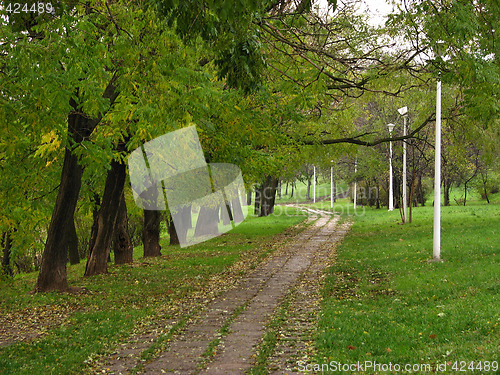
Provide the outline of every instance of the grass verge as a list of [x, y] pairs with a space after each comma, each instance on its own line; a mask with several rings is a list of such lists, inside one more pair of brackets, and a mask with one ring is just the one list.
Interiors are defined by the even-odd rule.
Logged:
[[[414, 208], [412, 224], [400, 225], [399, 212], [365, 208], [363, 215], [357, 215], [351, 231], [338, 249], [337, 263], [330, 269], [323, 295], [322, 316], [319, 322], [316, 343], [319, 353], [315, 364], [333, 364], [337, 366], [323, 366], [332, 373], [352, 373], [352, 368], [343, 370], [337, 364], [375, 363], [382, 364], [400, 364], [402, 369], [407, 364], [429, 365], [434, 372], [439, 364], [442, 373], [458, 373], [465, 362], [467, 373], [494, 373], [493, 361], [498, 361], [500, 310], [499, 244], [500, 204], [442, 207], [442, 237], [441, 256], [445, 261], [441, 263], [428, 263], [432, 256], [432, 229], [433, 207]], [[375, 369], [362, 367], [358, 373], [384, 373]], [[487, 361], [492, 372], [484, 371]], [[424, 373], [425, 366], [415, 373]], [[473, 371], [468, 367], [472, 364], [476, 367]]]

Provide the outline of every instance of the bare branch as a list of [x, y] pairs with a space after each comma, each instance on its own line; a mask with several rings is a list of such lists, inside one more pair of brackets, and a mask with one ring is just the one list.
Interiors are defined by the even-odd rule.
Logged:
[[314, 145], [321, 144], [326, 145], [344, 143], [348, 143], [355, 144], [363, 146], [370, 147], [383, 143], [402, 140], [403, 141], [413, 138], [418, 138], [414, 136], [426, 126], [431, 122], [435, 121], [435, 115], [433, 112], [425, 121], [414, 130], [405, 136], [384, 138], [377, 139], [373, 141], [365, 141], [358, 138], [371, 134], [374, 132], [369, 132], [349, 137], [335, 139], [323, 140], [317, 140], [303, 141], [302, 144], [307, 145]]

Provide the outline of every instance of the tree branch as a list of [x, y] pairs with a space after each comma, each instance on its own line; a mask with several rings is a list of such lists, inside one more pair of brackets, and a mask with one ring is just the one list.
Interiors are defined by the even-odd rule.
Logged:
[[356, 144], [359, 145], [369, 147], [375, 146], [379, 144], [388, 142], [393, 141], [406, 140], [411, 138], [415, 138], [415, 134], [416, 134], [425, 127], [428, 123], [435, 121], [435, 115], [433, 112], [425, 121], [414, 130], [406, 136], [382, 138], [372, 141], [368, 141], [360, 140], [359, 138], [372, 133], [366, 133], [350, 137], [340, 138], [336, 139], [320, 140], [313, 140], [300, 142], [305, 145], [315, 145], [319, 144], [326, 145], [344, 143]]

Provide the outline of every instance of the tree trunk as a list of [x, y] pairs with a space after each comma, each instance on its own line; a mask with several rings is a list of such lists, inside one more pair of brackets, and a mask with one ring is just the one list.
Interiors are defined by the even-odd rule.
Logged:
[[90, 276], [100, 274], [107, 273], [107, 264], [111, 249], [112, 242], [118, 217], [121, 199], [123, 192], [126, 176], [126, 165], [114, 160], [111, 163], [111, 168], [108, 172], [101, 204], [97, 218], [97, 234], [95, 238], [95, 242], [92, 247], [88, 258], [85, 272], [85, 276]]
[[160, 226], [162, 213], [160, 211], [152, 210], [144, 210], [144, 218], [143, 237], [144, 253], [144, 257], [154, 257], [161, 256], [160, 235]]
[[67, 244], [69, 261], [71, 265], [79, 264], [80, 260], [78, 248], [78, 237], [76, 232], [75, 223], [73, 219], [72, 221], [68, 223]]
[[283, 181], [279, 180], [277, 191], [278, 195], [278, 198], [281, 199], [282, 197], [282, 182]]
[[2, 268], [3, 272], [7, 275], [12, 277], [13, 273], [10, 263], [10, 254], [12, 245], [12, 241], [10, 236], [10, 232], [4, 232], [2, 236], [0, 245], [3, 249]]
[[95, 192], [92, 199], [94, 204], [93, 213], [93, 222], [90, 235], [87, 254], [87, 260], [90, 256], [91, 250], [94, 246], [96, 239], [98, 228], [98, 220], [99, 208], [101, 204], [100, 196], [96, 193]]
[[306, 200], [310, 200], [310, 193], [311, 183], [311, 179], [312, 177], [308, 179], [307, 182], [306, 199]]
[[484, 196], [487, 201], [488, 205], [490, 202], [487, 191], [487, 174], [485, 174], [481, 173], [481, 177], [483, 184], [483, 186]]
[[417, 187], [418, 201], [421, 205], [421, 206], [425, 206], [425, 200], [422, 183], [422, 176], [423, 175], [419, 174]]
[[449, 180], [445, 179], [444, 181], [443, 179], [444, 191], [444, 206], [449, 206], [450, 204], [450, 191], [452, 182]]
[[118, 264], [133, 263], [133, 248], [131, 240], [129, 235], [128, 228], [128, 222], [127, 209], [125, 199], [124, 192], [123, 190], [120, 199], [118, 217], [115, 225], [114, 238], [114, 246], [113, 248], [114, 252], [115, 264], [120, 265]]
[[263, 183], [263, 187], [261, 197], [261, 202], [260, 217], [267, 216], [274, 212], [274, 209], [276, 193], [278, 183], [278, 179], [270, 176], [266, 176]]
[[467, 188], [468, 182], [467, 180], [464, 184], [464, 195], [463, 206], [466, 206], [467, 197], [467, 193], [468, 187]]
[[464, 182], [464, 199], [463, 203], [464, 207], [466, 205], [467, 197], [468, 186], [469, 182], [473, 180], [476, 176], [478, 172], [478, 168], [476, 163], [476, 168], [472, 176]]
[[401, 209], [400, 199], [401, 201], [401, 180], [397, 177], [399, 176], [396, 172], [393, 177], [393, 190], [394, 208], [395, 208]]
[[169, 245], [178, 245], [180, 244], [180, 240], [174, 224], [174, 222], [171, 213], [168, 216], [166, 224], [167, 224], [167, 228], [169, 235], [170, 239], [169, 241]]
[[410, 186], [409, 203], [409, 218], [408, 222], [411, 223], [412, 221], [412, 208], [414, 205], [415, 197], [414, 199], [415, 191], [415, 185], [417, 180], [416, 179], [415, 172], [413, 172]]
[[249, 206], [251, 206], [252, 202], [252, 191], [250, 190], [248, 190], [247, 193], [246, 205]]
[[47, 238], [42, 258], [41, 268], [38, 277], [36, 288], [37, 292], [60, 291], [64, 291], [68, 289], [66, 268], [67, 256], [67, 245], [66, 236], [68, 223], [74, 221], [74, 214], [80, 190], [83, 170], [79, 164], [76, 155], [66, 148], [59, 190], [47, 235]]

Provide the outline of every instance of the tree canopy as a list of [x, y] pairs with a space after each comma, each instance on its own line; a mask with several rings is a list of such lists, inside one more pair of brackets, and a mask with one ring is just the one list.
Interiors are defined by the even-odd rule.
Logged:
[[[15, 251], [44, 250], [37, 290], [66, 290], [66, 250], [78, 206], [88, 212], [106, 205], [93, 197], [107, 195], [102, 193], [113, 166], [125, 168], [127, 154], [153, 138], [195, 123], [208, 162], [231, 162], [241, 167], [248, 186], [295, 174], [303, 164], [317, 158], [326, 163], [346, 152], [356, 152], [356, 146], [372, 146], [379, 154], [391, 139], [386, 132], [386, 122], [394, 119], [395, 109], [411, 101], [412, 125], [409, 135], [394, 134], [393, 141], [415, 139], [428, 146], [429, 130], [434, 121], [433, 85], [439, 74], [443, 80], [447, 96], [444, 102], [448, 128], [467, 129], [468, 139], [486, 139], [485, 160], [494, 153], [498, 142], [500, 76], [497, 39], [499, 6], [495, 0], [470, 1], [466, 0], [407, 0], [400, 2], [384, 27], [372, 27], [358, 10], [359, 1], [329, 1], [327, 11], [308, 0], [241, 0], [236, 4], [219, 0], [172, 1], [168, 0], [92, 0], [82, 3], [73, 1], [56, 3], [49, 11], [12, 13], [12, 2], [6, 1], [0, 17], [0, 147], [0, 232], [13, 234]], [[438, 41], [443, 41], [443, 53], [437, 57]], [[372, 171], [378, 170], [374, 157]], [[463, 171], [471, 170], [465, 161]]]

